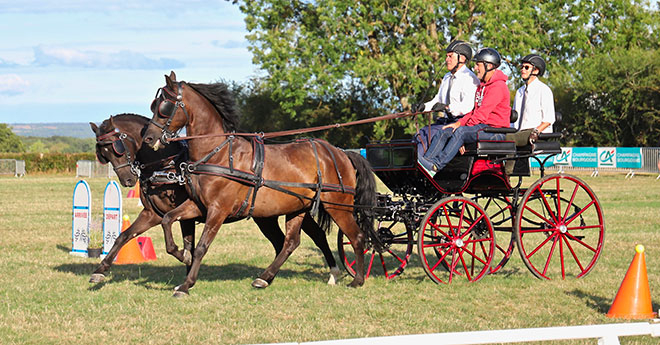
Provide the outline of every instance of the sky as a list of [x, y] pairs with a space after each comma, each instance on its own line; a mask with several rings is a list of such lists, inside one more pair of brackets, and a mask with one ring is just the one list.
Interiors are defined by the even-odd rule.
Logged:
[[135, 113], [151, 117], [149, 107], [158, 88], [165, 84], [164, 75], [174, 70], [179, 80], [204, 83], [225, 80], [244, 82], [259, 74], [259, 69], [251, 64], [252, 56], [247, 47], [244, 17], [237, 6], [223, 0], [186, 0], [172, 1], [138, 0], [116, 1], [63, 0], [53, 1], [21, 0], [0, 0], [0, 123], [35, 123], [100, 122], [112, 115], [122, 113]]

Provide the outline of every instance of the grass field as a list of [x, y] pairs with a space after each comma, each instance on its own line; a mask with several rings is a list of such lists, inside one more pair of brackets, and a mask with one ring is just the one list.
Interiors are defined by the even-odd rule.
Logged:
[[[172, 299], [172, 289], [182, 281], [186, 268], [165, 252], [160, 227], [147, 232], [153, 239], [158, 260], [138, 265], [113, 266], [105, 284], [89, 285], [88, 280], [99, 260], [71, 256], [71, 194], [77, 179], [73, 177], [41, 175], [22, 178], [0, 177], [0, 344], [192, 344], [289, 342], [409, 334], [626, 322], [610, 319], [605, 316], [633, 257], [635, 244], [646, 245], [646, 261], [655, 311], [660, 304], [660, 182], [653, 176], [638, 176], [626, 181], [622, 175], [581, 176], [596, 192], [604, 209], [606, 225], [605, 249], [593, 272], [579, 280], [540, 281], [529, 273], [516, 252], [503, 272], [485, 277], [475, 284], [459, 280], [449, 285], [436, 285], [426, 277], [416, 254], [403, 275], [392, 281], [371, 278], [359, 289], [345, 288], [350, 278], [345, 276], [340, 286], [327, 286], [328, 270], [319, 251], [307, 237], [285, 265], [270, 288], [263, 290], [253, 289], [249, 284], [272, 260], [274, 251], [251, 220], [223, 226], [204, 260], [198, 282], [187, 299]], [[100, 220], [105, 179], [88, 179], [93, 195], [93, 214]], [[660, 337], [621, 337], [621, 344], [659, 344]], [[125, 212], [133, 221], [140, 210], [135, 199], [124, 199]], [[596, 344], [593, 340], [556, 342], [560, 344]], [[336, 232], [328, 237], [332, 249], [336, 251]], [[174, 237], [180, 243], [177, 224]]]

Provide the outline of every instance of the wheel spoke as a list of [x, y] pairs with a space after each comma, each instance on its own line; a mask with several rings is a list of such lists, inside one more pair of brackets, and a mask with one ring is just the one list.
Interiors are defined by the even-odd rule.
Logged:
[[527, 258], [530, 258], [554, 236], [554, 234], [551, 236], [549, 236], [540, 244], [528, 255], [527, 254]]
[[561, 209], [561, 205], [560, 186], [560, 180], [558, 177], [556, 180], [556, 204], [557, 210], [556, 214], [558, 218], [562, 214]]
[[584, 268], [572, 247], [570, 243], [566, 237], [562, 237], [565, 242], [567, 247], [571, 253], [573, 257], [581, 271], [582, 273], [584, 270]]
[[472, 256], [472, 257], [480, 262], [485, 265], [487, 264], [487, 262], [483, 260], [475, 253], [470, 251], [466, 249], [462, 250], [465, 252], [466, 252]]
[[591, 246], [581, 240], [569, 233], [565, 234], [572, 240], [576, 241], [577, 242], [586, 248], [590, 250], [595, 253], [597, 250]]
[[565, 279], [565, 264], [564, 259], [563, 244], [563, 240], [562, 242], [563, 236], [560, 234], [558, 234], [559, 241], [559, 249], [560, 261], [561, 267], [562, 279]]
[[546, 209], [551, 216], [554, 221], [554, 224], [558, 223], [557, 222], [557, 217], [553, 211], [545, 195], [546, 194], [542, 192], [539, 185], [539, 187], [538, 189], [541, 196], [541, 198]]
[[546, 276], [547, 272], [555, 247], [557, 243], [557, 240], [558, 236], [554, 234], [553, 233], [554, 240], [546, 261], [543, 272], [542, 273], [543, 276]]
[[546, 223], [549, 224], [554, 224], [553, 222], [549, 220], [544, 216], [540, 214], [525, 204], [525, 206], [524, 208], [528, 210]]
[[580, 185], [576, 184], [572, 193], [571, 198], [569, 202], [566, 206], [566, 207], [562, 220], [565, 220], [568, 215], [568, 213], [572, 206], [573, 206], [574, 200], [578, 190], [579, 190], [579, 186]]
[[389, 279], [390, 277], [388, 273], [388, 272], [384, 258], [382, 253], [379, 253], [381, 264], [382, 265], [385, 277]]
[[586, 209], [595, 204], [594, 200], [593, 200], [578, 212], [576, 214], [572, 215], [570, 219], [569, 219], [564, 223], [567, 225], [571, 223], [573, 221], [585, 211]]
[[459, 253], [459, 258], [460, 260], [467, 277], [468, 281], [472, 281], [471, 276], [462, 254], [464, 252], [468, 250], [463, 250], [463, 251]]

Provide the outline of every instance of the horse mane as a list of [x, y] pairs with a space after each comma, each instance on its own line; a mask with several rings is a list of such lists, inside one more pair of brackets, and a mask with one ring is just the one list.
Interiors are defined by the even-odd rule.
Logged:
[[[150, 120], [150, 119], [141, 115], [132, 113], [122, 113], [120, 114], [112, 115], [113, 121], [121, 121], [132, 122], [143, 123], [145, 126]], [[99, 127], [102, 133], [101, 134], [107, 133], [113, 129], [110, 123], [110, 118], [104, 120]]]
[[194, 83], [186, 83], [192, 88], [207, 99], [215, 108], [222, 118], [223, 122], [223, 127], [226, 132], [236, 131], [239, 121], [239, 115], [236, 109], [236, 103], [233, 95], [226, 84], [219, 82], [215, 83], [206, 84]]

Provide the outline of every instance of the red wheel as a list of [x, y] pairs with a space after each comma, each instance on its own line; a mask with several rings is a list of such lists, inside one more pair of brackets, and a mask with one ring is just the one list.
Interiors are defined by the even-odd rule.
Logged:
[[[366, 266], [365, 278], [375, 275], [382, 275], [387, 279], [392, 279], [402, 273], [406, 266], [413, 249], [413, 231], [400, 222], [396, 221], [387, 222], [381, 221], [378, 225], [377, 233], [383, 248], [380, 252], [373, 243], [365, 251], [365, 268]], [[346, 270], [351, 276], [355, 276], [354, 266], [356, 262], [352, 246], [348, 240], [340, 230], [338, 236], [338, 249], [340, 260], [343, 264]]]
[[495, 241], [492, 224], [485, 212], [475, 201], [460, 197], [448, 197], [439, 201], [430, 208], [421, 224], [418, 239], [418, 251], [425, 271], [434, 282], [448, 284], [456, 276], [463, 276], [472, 282], [479, 280], [487, 273], [495, 252]]
[[513, 208], [510, 201], [507, 197], [493, 196], [486, 196], [481, 195], [471, 198], [481, 206], [490, 220], [495, 234], [496, 241], [494, 257], [489, 269], [489, 274], [494, 273], [506, 265], [510, 258], [514, 250], [515, 237], [513, 232], [514, 224], [514, 215]]
[[602, 251], [604, 240], [604, 223], [600, 203], [591, 188], [578, 178], [570, 175], [556, 174], [547, 176], [537, 181], [527, 190], [522, 199], [516, 217], [515, 237], [521, 257], [528, 268], [537, 278], [549, 279], [559, 277], [563, 279], [567, 276], [582, 277], [592, 270]]

